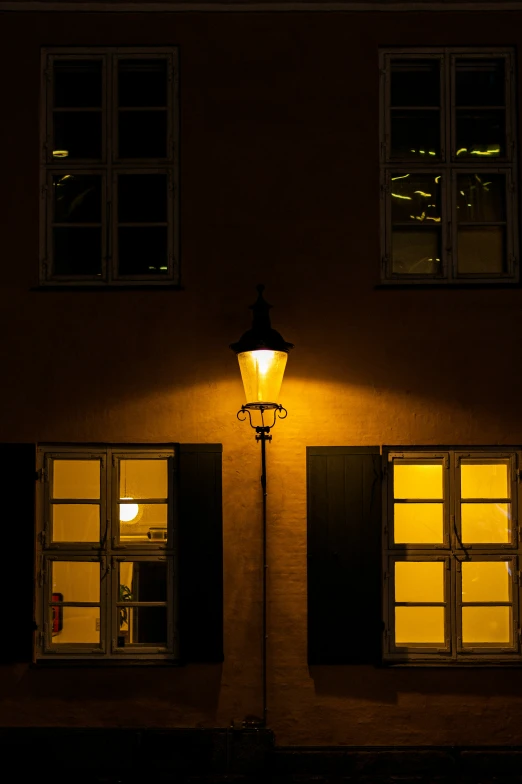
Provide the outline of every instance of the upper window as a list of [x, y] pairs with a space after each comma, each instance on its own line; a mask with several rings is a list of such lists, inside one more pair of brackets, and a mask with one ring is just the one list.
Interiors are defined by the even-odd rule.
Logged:
[[128, 449], [77, 447], [54, 449], [50, 447], [38, 449], [40, 483], [37, 510], [37, 585], [36, 612], [38, 631], [37, 658], [88, 658], [102, 660], [159, 659], [173, 658], [177, 654], [174, 499], [174, 449]]
[[387, 50], [381, 51], [381, 109], [382, 281], [388, 283], [515, 283], [519, 279], [517, 226], [513, 64], [512, 50], [441, 48], [437, 49]]
[[521, 661], [519, 593], [520, 544], [517, 520], [517, 452], [477, 451], [389, 452], [386, 476], [387, 500], [384, 529], [384, 657], [389, 661], [446, 663]]
[[42, 59], [41, 229], [40, 282], [44, 285], [170, 285], [179, 283], [178, 244], [178, 204], [177, 185], [178, 153], [177, 50], [171, 47], [150, 49], [102, 48], [44, 49]]

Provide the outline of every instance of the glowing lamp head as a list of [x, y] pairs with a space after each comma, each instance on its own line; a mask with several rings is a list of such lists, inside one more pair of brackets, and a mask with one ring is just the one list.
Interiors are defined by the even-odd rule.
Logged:
[[[120, 504], [120, 521], [125, 523], [130, 524], [137, 522], [137, 518], [139, 513], [139, 505], [136, 503], [127, 503], [123, 504]], [[133, 500], [129, 497], [125, 498], [120, 499], [122, 500], [128, 501]]]
[[230, 348], [237, 354], [245, 393], [247, 408], [273, 408], [277, 407], [289, 350], [293, 348], [293, 344], [286, 342], [278, 332], [271, 328], [269, 313], [270, 306], [263, 298], [264, 285], [257, 285], [258, 299], [251, 307], [253, 311], [253, 327], [244, 334], [237, 343], [231, 344]]

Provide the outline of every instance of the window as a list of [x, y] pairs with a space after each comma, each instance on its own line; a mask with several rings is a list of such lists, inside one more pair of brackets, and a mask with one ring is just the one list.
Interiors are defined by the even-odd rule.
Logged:
[[102, 286], [179, 284], [177, 175], [178, 163], [177, 49], [170, 47], [148, 49], [104, 48], [44, 49], [42, 58], [41, 230], [40, 281], [42, 285], [88, 285]]
[[517, 225], [513, 55], [512, 50], [446, 48], [442, 49], [388, 50], [381, 51], [381, 193], [382, 281], [389, 284], [422, 283], [516, 283], [519, 277]]
[[517, 453], [497, 450], [477, 451], [390, 452], [387, 456], [386, 487], [387, 504], [383, 536], [384, 546], [384, 591], [385, 659], [392, 662], [485, 662], [520, 661], [519, 565], [520, 547], [517, 517]]
[[41, 448], [37, 451], [39, 475], [37, 506], [37, 625], [39, 630], [36, 649], [38, 658], [84, 658], [109, 660], [168, 659], [177, 655], [176, 534], [174, 507], [175, 476], [173, 448]]

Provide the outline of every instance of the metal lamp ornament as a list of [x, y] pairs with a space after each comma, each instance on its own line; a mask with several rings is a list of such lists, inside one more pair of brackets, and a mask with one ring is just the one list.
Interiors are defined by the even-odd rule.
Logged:
[[[248, 416], [250, 424], [257, 432], [256, 440], [262, 440], [261, 435], [266, 434], [268, 440], [272, 440], [268, 435], [271, 428], [275, 425], [276, 417], [286, 418], [288, 412], [278, 402], [289, 351], [295, 346], [283, 339], [280, 333], [271, 327], [269, 311], [272, 306], [266, 302], [263, 296], [264, 284], [257, 285], [258, 299], [250, 308], [253, 312], [252, 328], [243, 334], [239, 341], [229, 346], [237, 355], [245, 392], [246, 402], [237, 414], [238, 419], [243, 422]], [[255, 426], [252, 422], [251, 411], [260, 411], [262, 426]], [[274, 411], [272, 425], [266, 426], [264, 420], [264, 411]]]
[[[261, 476], [262, 498], [263, 564], [262, 575], [262, 719], [251, 715], [245, 719], [244, 726], [267, 727], [267, 526], [266, 442], [273, 440], [270, 431], [276, 421], [276, 417], [284, 419], [288, 413], [278, 401], [289, 351], [294, 345], [284, 340], [280, 333], [272, 329], [269, 314], [271, 306], [263, 298], [264, 285], [257, 285], [258, 298], [254, 305], [250, 306], [253, 312], [252, 328], [243, 334], [239, 341], [229, 346], [237, 355], [245, 392], [246, 402], [237, 413], [237, 417], [241, 422], [248, 418], [250, 426], [256, 430], [256, 441], [261, 441], [261, 455], [262, 471]], [[252, 419], [252, 411], [259, 411], [261, 416], [261, 425], [254, 425]], [[270, 425], [265, 424], [264, 415], [266, 411], [273, 411], [273, 420]]]

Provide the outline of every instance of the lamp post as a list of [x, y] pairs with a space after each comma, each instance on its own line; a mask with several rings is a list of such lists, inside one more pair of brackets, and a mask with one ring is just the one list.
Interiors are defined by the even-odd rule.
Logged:
[[[284, 340], [280, 333], [272, 329], [269, 314], [270, 305], [263, 298], [264, 285], [257, 285], [258, 298], [254, 305], [250, 306], [253, 312], [252, 328], [243, 334], [239, 341], [229, 346], [237, 355], [245, 393], [246, 402], [237, 413], [237, 418], [241, 421], [248, 419], [250, 425], [256, 432], [255, 438], [261, 445], [262, 530], [263, 534], [262, 555], [263, 562], [262, 579], [262, 690], [263, 715], [260, 724], [266, 727], [267, 713], [267, 534], [267, 524], [266, 520], [267, 506], [266, 442], [272, 440], [271, 430], [274, 426], [277, 418], [285, 419], [288, 413], [278, 401], [289, 351], [294, 345]], [[261, 424], [254, 424], [251, 414], [259, 410]], [[266, 423], [264, 416], [268, 410], [274, 414], [270, 425]]]

